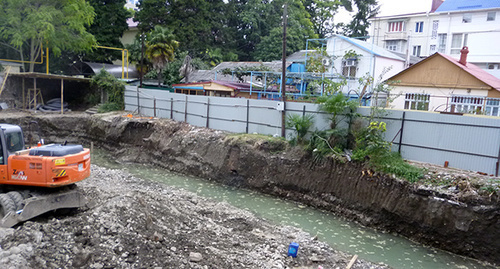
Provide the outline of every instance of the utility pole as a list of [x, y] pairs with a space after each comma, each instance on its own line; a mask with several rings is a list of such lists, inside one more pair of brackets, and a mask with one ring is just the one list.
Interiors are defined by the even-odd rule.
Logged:
[[141, 67], [140, 74], [140, 86], [142, 89], [143, 79], [144, 67], [143, 63], [144, 57], [144, 42], [145, 36], [142, 32], [140, 36], [141, 40], [141, 62], [140, 69]]
[[286, 42], [287, 12], [287, 3], [284, 4], [283, 19], [283, 26], [282, 57], [282, 84], [281, 82], [282, 90], [281, 88], [283, 105], [282, 118], [282, 131], [281, 136], [284, 137], [286, 136], [286, 128], [285, 124], [286, 118]]

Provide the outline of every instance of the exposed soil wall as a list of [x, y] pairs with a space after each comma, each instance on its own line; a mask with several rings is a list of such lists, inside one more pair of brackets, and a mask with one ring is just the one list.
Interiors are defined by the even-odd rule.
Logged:
[[[360, 163], [344, 163], [331, 159], [315, 162], [307, 154], [296, 148], [290, 148], [284, 143], [228, 136], [223, 132], [190, 126], [186, 124], [168, 120], [125, 118], [119, 115], [91, 116], [76, 114], [68, 116], [45, 116], [37, 117], [45, 136], [54, 141], [67, 140], [72, 143], [80, 140], [91, 141], [114, 152], [121, 160], [155, 164], [177, 172], [198, 176], [226, 184], [250, 188], [277, 195], [336, 212], [361, 223], [399, 233], [424, 243], [460, 254], [500, 264], [500, 207], [498, 193], [487, 196], [471, 193], [456, 196], [419, 186], [385, 175], [373, 174]], [[9, 117], [5, 120], [24, 126], [30, 118]]]

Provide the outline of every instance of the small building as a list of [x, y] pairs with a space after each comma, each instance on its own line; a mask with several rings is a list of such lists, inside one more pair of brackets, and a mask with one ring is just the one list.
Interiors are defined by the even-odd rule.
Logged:
[[125, 31], [120, 39], [120, 42], [124, 45], [132, 45], [134, 42], [136, 36], [139, 32], [138, 25], [139, 23], [134, 21], [133, 18], [128, 18], [127, 20], [128, 30]]
[[[184, 83], [171, 85], [174, 89], [175, 93], [179, 93], [191, 95], [215, 96], [222, 97], [245, 98], [252, 99], [278, 99], [280, 96], [280, 90], [278, 86], [270, 86], [265, 90], [259, 87], [256, 87], [249, 83], [242, 83], [223, 81], [205, 81], [207, 82]], [[286, 87], [287, 93], [297, 94], [299, 91], [294, 87]]]
[[452, 57], [438, 52], [405, 70], [389, 78], [388, 81], [392, 84], [394, 88], [390, 93], [396, 98], [391, 102], [391, 106], [397, 109], [403, 109], [460, 113], [465, 113], [482, 114], [494, 116], [500, 116], [500, 80], [494, 76], [477, 66], [467, 62], [468, 47], [464, 47], [461, 51], [460, 61]]
[[376, 80], [380, 78], [383, 80], [401, 71], [405, 68], [405, 59], [387, 50], [372, 43], [357, 39], [347, 37], [339, 35], [335, 35], [327, 40], [327, 45], [326, 52], [332, 57], [329, 66], [329, 72], [337, 73], [348, 79], [348, 83], [346, 91], [355, 90], [359, 89], [358, 78], [368, 75], [372, 77]]

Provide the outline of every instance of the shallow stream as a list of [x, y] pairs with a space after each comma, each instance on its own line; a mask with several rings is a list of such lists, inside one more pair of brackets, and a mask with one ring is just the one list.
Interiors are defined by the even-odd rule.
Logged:
[[114, 161], [112, 157], [101, 151], [96, 151], [92, 157], [92, 162], [108, 168], [121, 169], [126, 170], [138, 178], [162, 182], [170, 186], [193, 192], [200, 196], [228, 203], [236, 207], [250, 211], [261, 217], [278, 224], [298, 227], [313, 235], [317, 235], [319, 240], [326, 242], [334, 248], [352, 254], [357, 254], [360, 258], [374, 262], [382, 262], [394, 268], [458, 268], [462, 269], [483, 268], [495, 268], [475, 260], [456, 255], [440, 250], [424, 246], [399, 236], [385, 233], [344, 220], [332, 213], [308, 207], [296, 202], [288, 201], [253, 191], [239, 189], [221, 185], [203, 179], [176, 174], [157, 167], [138, 164], [131, 164], [123, 165]]

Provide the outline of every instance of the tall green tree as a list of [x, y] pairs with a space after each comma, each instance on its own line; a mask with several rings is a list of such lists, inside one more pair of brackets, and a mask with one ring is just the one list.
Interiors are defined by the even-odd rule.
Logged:
[[[93, 34], [96, 39], [98, 44], [102, 46], [122, 48], [123, 46], [120, 40], [123, 34], [128, 29], [127, 18], [132, 15], [124, 6], [126, 2], [125, 0], [86, 0], [95, 9], [96, 16], [93, 24], [87, 27], [89, 33]], [[103, 62], [110, 63], [114, 60], [121, 59], [121, 53], [117, 51], [101, 49], [97, 49], [92, 52], [85, 55], [84, 59], [95, 62]]]
[[[304, 6], [309, 15], [315, 31], [319, 38], [323, 38], [334, 32], [335, 29], [333, 19], [334, 15], [337, 13], [338, 9], [341, 5], [344, 5], [341, 0], [302, 0]], [[351, 3], [348, 1], [349, 5]]]
[[179, 50], [188, 51], [193, 57], [197, 57], [203, 54], [209, 49], [223, 48], [229, 52], [233, 45], [232, 35], [227, 34], [232, 31], [228, 28], [228, 16], [226, 10], [227, 5], [221, 0], [144, 0], [139, 3], [139, 9], [136, 13], [134, 19], [139, 22], [139, 27], [141, 31], [146, 32], [152, 29], [157, 25], [165, 26], [171, 29], [179, 41], [181, 41]]
[[240, 60], [253, 60], [253, 54], [257, 46], [262, 40], [262, 38], [268, 36], [273, 28], [278, 27], [281, 22], [282, 9], [278, 10], [274, 7], [276, 2], [268, 0], [229, 0], [226, 7], [228, 19], [228, 26], [232, 31], [232, 39], [234, 42], [232, 47], [235, 48]]
[[170, 29], [157, 25], [151, 33], [149, 34], [147, 48], [145, 52], [146, 55], [152, 63], [153, 67], [158, 71], [158, 85], [162, 84], [161, 83], [164, 67], [170, 62], [174, 60], [174, 55], [175, 49], [179, 46], [179, 42], [175, 40], [175, 36]]
[[[286, 54], [288, 55], [298, 50], [305, 49], [306, 39], [313, 39], [318, 37], [314, 30], [312, 22], [310, 20], [310, 16], [305, 9], [301, 1], [297, 0], [288, 1], [287, 36], [287, 47]], [[268, 61], [281, 59], [282, 55], [282, 37], [283, 29], [281, 19], [283, 12], [283, 7], [284, 1], [274, 1], [271, 3], [272, 9], [270, 12], [276, 18], [277, 22], [267, 35], [262, 37], [261, 42], [255, 47], [254, 57], [258, 60]]]
[[[2, 44], [8, 46], [18, 51], [21, 60], [28, 59], [33, 62], [41, 57], [41, 46], [48, 46], [55, 55], [60, 55], [63, 50], [70, 50], [76, 52], [89, 51], [96, 43], [94, 36], [87, 31], [86, 27], [93, 22], [95, 15], [94, 9], [84, 0], [0, 0], [0, 38], [7, 41]], [[29, 67], [30, 72], [34, 70], [34, 65], [32, 62]]]
[[357, 12], [353, 17], [352, 21], [344, 27], [344, 35], [351, 37], [364, 37], [368, 36], [368, 29], [370, 25], [369, 19], [375, 16], [379, 13], [380, 7], [378, 4], [377, 0], [353, 0], [353, 2], [357, 8]]

